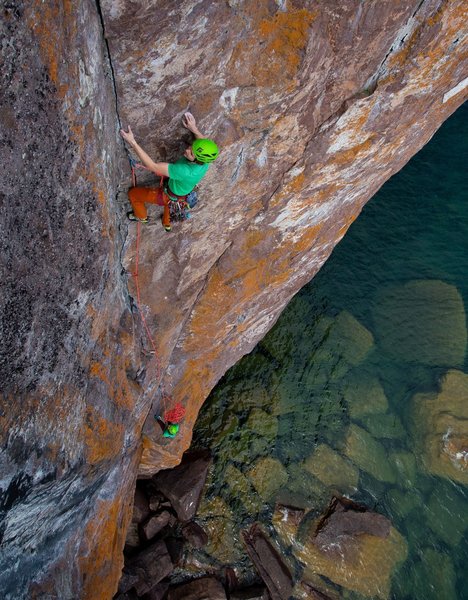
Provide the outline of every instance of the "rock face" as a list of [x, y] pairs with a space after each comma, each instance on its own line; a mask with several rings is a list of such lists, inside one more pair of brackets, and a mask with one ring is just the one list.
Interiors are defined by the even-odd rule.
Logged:
[[2, 277], [0, 341], [0, 474], [0, 586], [2, 598], [106, 598], [115, 591], [123, 562], [122, 551], [130, 516], [142, 423], [149, 409], [135, 376], [145, 363], [140, 359], [138, 323], [136, 329], [119, 259], [124, 237], [114, 203], [124, 155], [117, 133], [112, 79], [98, 13], [92, 1], [65, 2], [54, 0], [23, 2], [1, 2], [0, 170], [1, 168], [0, 261]]
[[[151, 3], [104, 0], [97, 7], [91, 0], [2, 2], [2, 82], [0, 100], [2, 317], [1, 322], [1, 552], [0, 587], [5, 598], [111, 598], [117, 588], [137, 469], [146, 476], [177, 463], [190, 442], [191, 429], [203, 400], [220, 376], [261, 338], [296, 291], [316, 273], [370, 196], [417, 151], [466, 97], [466, 63], [462, 62], [464, 0], [397, 0], [391, 3], [325, 2], [312, 8], [306, 1], [207, 3], [195, 0]], [[130, 176], [119, 135], [112, 75], [116, 74], [119, 114], [155, 158], [172, 160], [182, 151], [180, 117], [188, 108], [198, 117], [201, 129], [218, 140], [223, 153], [203, 183], [200, 203], [191, 221], [176, 227], [170, 236], [157, 227], [144, 229], [140, 242], [140, 275], [143, 309], [159, 350], [165, 388], [188, 409], [177, 439], [164, 440], [152, 414], [158, 407], [158, 363], [145, 358], [140, 323], [127, 292], [121, 265], [134, 272], [136, 227], [131, 225], [124, 257], [124, 203], [115, 202], [119, 187], [124, 192]], [[111, 69], [103, 37], [102, 18], [112, 57]]]
[[[142, 300], [152, 318], [150, 322], [169, 373], [164, 384], [187, 408], [186, 428], [172, 446], [170, 456], [160, 445], [152, 422], [146, 426], [141, 473], [147, 475], [162, 465], [169, 467], [189, 444], [191, 428], [201, 404], [219, 377], [266, 333], [291, 297], [313, 277], [366, 202], [432, 135], [440, 123], [466, 98], [467, 65], [463, 61], [461, 32], [465, 18], [464, 1], [419, 0], [363, 3], [357, 0], [311, 4], [305, 1], [207, 3], [185, 0], [177, 4], [105, 0], [101, 2], [107, 40], [110, 46], [122, 121], [131, 124], [138, 139], [154, 158], [171, 161], [179, 156], [189, 138], [180, 123], [184, 110], [194, 112], [205, 135], [215, 137], [223, 151], [201, 185], [200, 202], [190, 221], [176, 227], [170, 236], [158, 227], [145, 229], [141, 242]], [[125, 263], [130, 272], [134, 267], [135, 226], [130, 227]]]

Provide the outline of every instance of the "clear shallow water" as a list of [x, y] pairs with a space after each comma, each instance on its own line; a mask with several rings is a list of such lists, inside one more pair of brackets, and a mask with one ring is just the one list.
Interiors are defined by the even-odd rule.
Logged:
[[[271, 531], [271, 516], [276, 502], [322, 510], [333, 491], [344, 493], [388, 517], [407, 542], [407, 558], [393, 573], [391, 597], [396, 599], [445, 600], [468, 598], [468, 487], [468, 479], [458, 478], [450, 463], [430, 456], [431, 449], [438, 455], [442, 443], [451, 444], [450, 431], [459, 424], [468, 440], [466, 399], [468, 393], [462, 373], [467, 373], [465, 311], [468, 306], [468, 105], [463, 106], [443, 126], [427, 146], [370, 201], [320, 272], [290, 303], [276, 325], [254, 351], [230, 370], [213, 392], [201, 412], [195, 432], [194, 444], [213, 448], [215, 464], [200, 519], [214, 530], [227, 532], [208, 548], [211, 560], [239, 566], [245, 564], [240, 548], [228, 541], [243, 526], [258, 519]], [[444, 375], [454, 369], [462, 384], [435, 400]], [[362, 598], [358, 593], [340, 590], [345, 598]]]

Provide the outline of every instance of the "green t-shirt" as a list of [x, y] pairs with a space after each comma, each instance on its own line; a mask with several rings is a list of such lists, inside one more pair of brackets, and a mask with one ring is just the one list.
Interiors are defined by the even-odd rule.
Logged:
[[183, 196], [189, 194], [200, 181], [206, 173], [209, 167], [209, 163], [201, 164], [189, 161], [186, 157], [183, 157], [176, 162], [168, 164], [169, 180], [168, 184], [170, 191], [179, 196]]

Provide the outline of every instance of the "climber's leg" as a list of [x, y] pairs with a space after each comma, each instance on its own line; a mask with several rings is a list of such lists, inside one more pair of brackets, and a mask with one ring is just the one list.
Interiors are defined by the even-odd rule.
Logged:
[[163, 205], [162, 198], [162, 193], [160, 188], [133, 187], [129, 189], [128, 194], [133, 210], [134, 215], [138, 219], [145, 220], [147, 217], [147, 211], [145, 205], [147, 203]]

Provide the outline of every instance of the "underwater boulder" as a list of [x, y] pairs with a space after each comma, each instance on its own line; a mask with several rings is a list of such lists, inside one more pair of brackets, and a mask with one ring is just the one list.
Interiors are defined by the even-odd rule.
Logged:
[[400, 439], [405, 437], [406, 433], [401, 421], [395, 414], [388, 413], [386, 414], [376, 414], [364, 416], [359, 419], [364, 428], [376, 439]]
[[277, 504], [272, 518], [272, 523], [282, 543], [287, 547], [292, 545], [297, 537], [299, 525], [305, 513], [304, 509]]
[[415, 280], [400, 286], [389, 287], [379, 292], [374, 300], [373, 316], [377, 341], [383, 352], [393, 359], [399, 361], [412, 362], [434, 366], [458, 367], [463, 365], [466, 350], [467, 338], [465, 310], [462, 297], [457, 288], [452, 285], [439, 280]]
[[425, 468], [429, 473], [468, 485], [468, 375], [460, 371], [450, 370], [441, 379], [439, 393], [417, 394], [413, 397], [413, 432], [418, 449], [418, 453]]
[[347, 404], [349, 414], [352, 419], [359, 419], [366, 416], [376, 414], [385, 413], [388, 408], [388, 402], [382, 385], [376, 377], [370, 375], [361, 369], [351, 371], [341, 384], [341, 391]]
[[304, 469], [319, 479], [324, 485], [335, 488], [341, 493], [354, 490], [357, 488], [359, 477], [359, 472], [356, 467], [329, 446], [325, 444], [320, 444], [314, 451], [304, 462]]
[[259, 513], [264, 505], [262, 500], [254, 489], [248, 478], [237, 468], [232, 464], [228, 464], [224, 471], [224, 479], [230, 490], [232, 496], [241, 502], [246, 512], [250, 514], [250, 515]]
[[327, 510], [319, 521], [312, 522], [312, 526], [305, 539], [293, 548], [293, 554], [304, 566], [303, 581], [315, 581], [318, 575], [324, 577], [343, 587], [368, 597], [388, 599], [390, 590], [391, 576], [397, 565], [407, 558], [407, 545], [404, 539], [385, 516], [367, 510], [351, 501], [344, 498], [333, 498]]
[[371, 475], [379, 481], [391, 483], [396, 483], [397, 480], [395, 471], [388, 459], [386, 451], [383, 445], [364, 429], [355, 424], [351, 424], [348, 429], [348, 434], [346, 440], [345, 453], [348, 458], [361, 469]]
[[235, 563], [241, 559], [243, 555], [233, 514], [225, 501], [220, 497], [215, 497], [211, 499], [203, 499], [197, 514], [197, 519], [208, 536], [208, 542], [204, 549], [207, 554], [223, 564], [231, 564]]
[[252, 484], [262, 499], [267, 501], [273, 498], [275, 494], [288, 480], [288, 474], [284, 466], [279, 460], [268, 457], [258, 459], [250, 469], [246, 473]]

